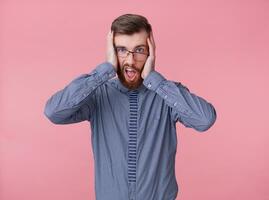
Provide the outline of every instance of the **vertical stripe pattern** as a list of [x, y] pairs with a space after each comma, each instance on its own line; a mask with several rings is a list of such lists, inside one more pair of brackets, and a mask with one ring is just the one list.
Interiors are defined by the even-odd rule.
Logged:
[[129, 110], [130, 108], [129, 127], [129, 133], [128, 152], [128, 181], [131, 182], [136, 182], [136, 168], [137, 154], [137, 150], [136, 145], [137, 147], [137, 124], [138, 96], [138, 91], [136, 90], [134, 90], [130, 92], [129, 97], [129, 101], [130, 105]]

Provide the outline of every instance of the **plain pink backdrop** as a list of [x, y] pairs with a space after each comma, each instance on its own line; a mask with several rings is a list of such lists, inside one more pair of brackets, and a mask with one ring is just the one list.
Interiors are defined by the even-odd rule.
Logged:
[[218, 118], [214, 126], [206, 132], [202, 133], [186, 128], [181, 123], [177, 123], [178, 137], [178, 146], [176, 160], [176, 172], [179, 189], [178, 200], [254, 200], [269, 200], [269, 157], [268, 152], [269, 130], [268, 126], [269, 98], [268, 90], [269, 82], [269, 2], [265, 0], [231, 0], [225, 1], [215, 0], [161, 1], [94, 1], [78, 0], [74, 1], [52, 0], [48, 1], [34, 0], [1, 0], [0, 5], [0, 131], [0, 200], [95, 200], [94, 185], [94, 167], [90, 133], [90, 124], [86, 122], [69, 125], [53, 125], [43, 114], [45, 102], [52, 94], [61, 89], [74, 78], [83, 73], [88, 73], [98, 64], [105, 61], [106, 36], [110, 28], [111, 23], [117, 16], [127, 13], [135, 13], [145, 15], [152, 25], [156, 46], [156, 70], [163, 74], [167, 79], [181, 81], [194, 93], [205, 98], [215, 106]]

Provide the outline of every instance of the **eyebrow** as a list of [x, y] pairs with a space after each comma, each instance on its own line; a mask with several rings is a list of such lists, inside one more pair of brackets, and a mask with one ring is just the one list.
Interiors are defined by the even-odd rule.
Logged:
[[[135, 48], [145, 46], [143, 47], [148, 47], [146, 45], [142, 44], [140, 45], [138, 45], [133, 48]], [[127, 48], [124, 46], [119, 46], [121, 45], [117, 46], [114, 47], [118, 48]]]

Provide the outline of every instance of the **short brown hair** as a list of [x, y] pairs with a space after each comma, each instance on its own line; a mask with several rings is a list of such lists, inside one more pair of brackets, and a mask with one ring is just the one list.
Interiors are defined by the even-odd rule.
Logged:
[[144, 16], [136, 14], [125, 14], [118, 17], [112, 22], [111, 29], [114, 33], [115, 34], [117, 33], [130, 35], [134, 33], [140, 32], [141, 30], [145, 30], [149, 35], [152, 30], [151, 26], [148, 22], [148, 21]]

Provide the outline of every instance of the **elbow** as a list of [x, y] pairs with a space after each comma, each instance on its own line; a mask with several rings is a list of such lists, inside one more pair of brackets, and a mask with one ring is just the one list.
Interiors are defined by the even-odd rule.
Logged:
[[62, 124], [62, 120], [61, 119], [57, 117], [55, 113], [49, 109], [50, 108], [46, 106], [43, 113], [44, 113], [44, 114], [49, 120], [51, 122], [54, 124]]
[[213, 126], [216, 120], [217, 116], [215, 108], [212, 105], [212, 112], [210, 112], [210, 115], [202, 117], [201, 124], [199, 127], [196, 127], [196, 130], [200, 132], [204, 132], [206, 131]]

